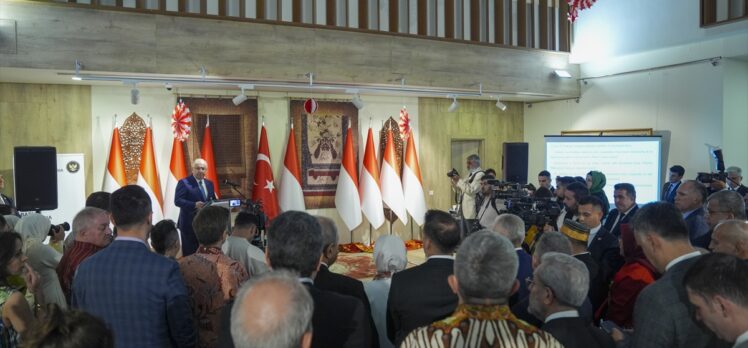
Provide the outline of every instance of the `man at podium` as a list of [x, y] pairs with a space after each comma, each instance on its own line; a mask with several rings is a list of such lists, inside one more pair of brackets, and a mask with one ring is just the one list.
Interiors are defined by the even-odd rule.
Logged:
[[176, 186], [175, 205], [180, 208], [180, 212], [178, 222], [178, 226], [181, 235], [182, 249], [183, 256], [187, 256], [193, 254], [197, 249], [198, 243], [192, 227], [192, 221], [197, 211], [205, 206], [206, 202], [212, 200], [216, 199], [213, 182], [205, 178], [207, 170], [207, 162], [200, 158], [194, 160], [192, 167], [192, 175], [180, 180]]

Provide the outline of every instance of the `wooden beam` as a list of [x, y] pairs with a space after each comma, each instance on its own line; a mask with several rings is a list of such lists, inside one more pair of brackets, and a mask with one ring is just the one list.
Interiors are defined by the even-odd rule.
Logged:
[[504, 11], [505, 4], [505, 0], [495, 0], [494, 13], [494, 25], [495, 43], [500, 44], [506, 44], [506, 40], [504, 39], [505, 33], [505, 26], [506, 20], [512, 20], [505, 18], [505, 9]]
[[246, 18], [246, 0], [238, 0], [239, 2], [239, 18]]
[[417, 19], [418, 35], [424, 36], [428, 35], [428, 0], [418, 0], [417, 11]]
[[292, 21], [298, 23], [302, 23], [303, 21], [303, 15], [302, 10], [303, 12], [302, 0], [293, 0], [292, 5]]
[[337, 15], [336, 17], [337, 11], [336, 0], [326, 0], [326, 25], [331, 26], [336, 26], [337, 24]]
[[467, 35], [463, 35], [463, 38], [471, 41], [478, 42], [480, 41], [480, 0], [470, 0], [470, 34], [469, 38], [465, 37]]
[[[162, 11], [167, 11], [166, 0], [159, 0], [159, 7], [158, 9]], [[92, 3], [92, 4], [94, 3], [98, 4], [98, 0], [93, 0]]]
[[256, 18], [259, 19], [266, 19], [266, 0], [256, 0]]
[[227, 12], [227, 1], [225, 0], [218, 0], [218, 15], [221, 16], [226, 16]]
[[399, 32], [399, 0], [389, 0], [389, 31], [395, 33]]
[[445, 28], [445, 38], [454, 38], [455, 12], [455, 0], [444, 0], [445, 6], [444, 12], [445, 20], [444, 26]]
[[369, 23], [368, 0], [358, 0], [358, 27], [361, 29], [368, 29], [369, 25]]
[[200, 0], [200, 11], [199, 13], [204, 16], [207, 15], [207, 0]]
[[517, 47], [528, 47], [527, 40], [527, 0], [517, 0]]
[[716, 23], [717, 19], [716, 17], [717, 7], [717, 0], [701, 0], [701, 26], [704, 26]]
[[539, 44], [541, 49], [549, 49], [549, 28], [548, 21], [549, 13], [548, 0], [540, 0], [539, 5], [539, 36], [540, 40]]
[[565, 1], [560, 1], [559, 16], [559, 26], [558, 24], [559, 32], [558, 31], [559, 39], [559, 45], [558, 50], [564, 52], [570, 52], [570, 38], [571, 34], [570, 31], [571, 25], [568, 19], [569, 4]]
[[123, 0], [115, 0], [115, 6], [118, 7], [123, 7]]

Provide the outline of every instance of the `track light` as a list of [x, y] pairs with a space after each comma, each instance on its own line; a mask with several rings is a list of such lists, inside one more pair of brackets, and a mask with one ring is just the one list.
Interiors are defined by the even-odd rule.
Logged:
[[138, 89], [136, 84], [134, 82], [133, 87], [131, 90], [131, 102], [133, 105], [137, 105], [139, 101], [139, 89]]
[[560, 78], [570, 78], [573, 76], [566, 70], [555, 70], [554, 72], [557, 77]]
[[502, 111], [506, 111], [507, 107], [507, 105], [502, 102], [501, 101], [499, 96], [497, 96], [497, 101], [495, 105], [496, 105], [496, 107]]
[[365, 105], [359, 94], [358, 93], [353, 96], [352, 102], [357, 109], [363, 109]]
[[244, 92], [248, 89], [254, 89], [254, 85], [249, 84], [245, 85], [238, 85], [241, 90], [240, 94], [233, 98], [232, 101], [235, 106], [239, 105], [248, 99], [248, 98]]
[[80, 75], [80, 70], [82, 66], [80, 62], [77, 59], [75, 62], [75, 74], [72, 78], [72, 80], [79, 81], [83, 80], [82, 79]]
[[449, 112], [453, 112], [457, 110], [459, 106], [459, 104], [456, 96], [452, 96], [453, 100], [452, 104], [449, 106], [448, 111]]

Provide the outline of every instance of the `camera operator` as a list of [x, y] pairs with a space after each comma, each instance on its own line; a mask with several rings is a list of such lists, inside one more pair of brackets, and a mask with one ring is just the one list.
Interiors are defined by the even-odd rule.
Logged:
[[738, 192], [743, 198], [748, 192], [748, 187], [742, 185], [742, 171], [740, 167], [732, 166], [726, 169], [728, 189], [734, 191]]
[[499, 215], [499, 209], [504, 206], [504, 200], [496, 198], [493, 192], [498, 189], [492, 185], [492, 181], [495, 181], [495, 177], [491, 175], [484, 175], [481, 179], [481, 193], [484, 198], [480, 207], [479, 207], [477, 219], [482, 228], [492, 229], [496, 219]]
[[538, 189], [542, 187], [544, 187], [551, 191], [551, 193], [554, 193], [555, 191], [554, 187], [551, 184], [551, 173], [546, 170], [542, 170], [538, 175], [538, 185], [539, 183]]
[[480, 158], [477, 154], [473, 154], [469, 156], [468, 155], [466, 163], [469, 174], [466, 179], [462, 179], [458, 172], [453, 169], [448, 175], [451, 179], [451, 183], [454, 190], [458, 193], [460, 193], [459, 207], [458, 208], [462, 213], [462, 217], [465, 219], [475, 219], [477, 215], [475, 204], [476, 195], [480, 190], [480, 180], [485, 174], [480, 167]]

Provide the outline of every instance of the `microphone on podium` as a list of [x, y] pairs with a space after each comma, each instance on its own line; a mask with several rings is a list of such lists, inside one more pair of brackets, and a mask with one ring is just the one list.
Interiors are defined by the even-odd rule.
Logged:
[[242, 185], [240, 185], [230, 181], [227, 179], [223, 181], [224, 184], [229, 185], [234, 187], [238, 187]]

